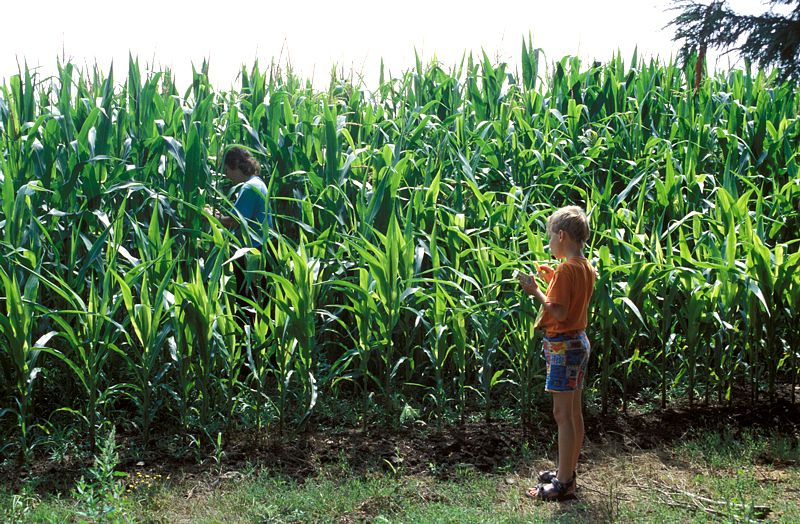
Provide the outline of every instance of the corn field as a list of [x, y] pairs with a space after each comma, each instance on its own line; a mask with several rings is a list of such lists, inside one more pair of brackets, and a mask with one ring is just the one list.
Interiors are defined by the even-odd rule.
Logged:
[[[526, 425], [544, 393], [540, 333], [533, 331], [538, 305], [520, 291], [511, 273], [550, 260], [544, 226], [553, 209], [574, 203], [587, 209], [593, 231], [587, 255], [599, 272], [586, 330], [592, 343], [588, 390], [602, 410], [624, 409], [640, 395], [663, 405], [681, 398], [692, 404], [773, 397], [790, 386], [793, 403], [800, 365], [800, 172], [800, 90], [764, 72], [738, 69], [705, 77], [696, 93], [691, 85], [695, 65], [621, 58], [589, 65], [571, 56], [546, 65], [544, 53], [525, 40], [519, 67], [469, 55], [455, 67], [423, 63], [395, 78], [382, 73], [374, 92], [335, 76], [324, 93], [282, 68], [243, 67], [238, 90], [214, 90], [204, 63], [183, 93], [169, 70], [142, 74], [138, 60], [130, 58], [126, 75], [60, 63], [55, 77], [43, 77], [26, 68], [5, 81], [0, 92], [0, 439], [3, 455], [27, 458], [52, 434], [67, 426], [77, 426], [91, 448], [111, 424], [127, 427], [146, 445], [162, 433], [215, 436], [233, 427], [281, 433], [303, 427], [330, 401], [347, 401], [366, 423], [390, 423], [411, 406], [424, 418], [441, 422], [512, 409]], [[220, 173], [225, 148], [237, 144], [250, 148], [262, 163], [274, 225], [261, 231], [263, 247], [245, 246], [205, 208], [231, 209], [236, 190]], [[232, 263], [246, 264], [252, 295], [237, 296]]]

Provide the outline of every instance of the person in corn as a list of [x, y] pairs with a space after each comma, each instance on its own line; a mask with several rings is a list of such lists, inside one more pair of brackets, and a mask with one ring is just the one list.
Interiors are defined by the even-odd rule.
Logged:
[[526, 491], [526, 496], [547, 501], [557, 501], [575, 497], [577, 463], [584, 436], [584, 425], [582, 411], [582, 392], [590, 351], [590, 344], [586, 335], [588, 306], [596, 279], [596, 272], [582, 252], [590, 236], [588, 219], [579, 206], [569, 206], [557, 210], [547, 221], [550, 249], [553, 257], [565, 260], [554, 269], [546, 265], [539, 265], [538, 273], [548, 285], [546, 294], [540, 290], [532, 275], [520, 274], [518, 278], [522, 289], [542, 304], [543, 313], [536, 327], [545, 331], [543, 351], [546, 362], [546, 391], [552, 393], [554, 417], [558, 428], [558, 469], [539, 472], [537, 486]]
[[[243, 245], [259, 249], [262, 245], [265, 231], [272, 226], [272, 218], [267, 205], [268, 200], [268, 187], [260, 176], [260, 164], [247, 149], [234, 145], [226, 152], [223, 164], [225, 176], [233, 183], [240, 186], [234, 205], [233, 214], [227, 214], [218, 210], [209, 209], [224, 227], [234, 230], [238, 229]], [[246, 259], [240, 258], [233, 261], [234, 275], [237, 287], [237, 294], [250, 297], [248, 280], [245, 276], [247, 271]]]
[[260, 176], [260, 164], [247, 150], [241, 147], [235, 146], [229, 149], [225, 155], [223, 164], [225, 176], [235, 184], [241, 184], [234, 206], [238, 218], [231, 215], [226, 215], [220, 212], [214, 213], [224, 227], [231, 228], [246, 226], [244, 239], [245, 243], [257, 248], [262, 245], [262, 224], [272, 227], [272, 219], [266, 204], [268, 200], [267, 186]]

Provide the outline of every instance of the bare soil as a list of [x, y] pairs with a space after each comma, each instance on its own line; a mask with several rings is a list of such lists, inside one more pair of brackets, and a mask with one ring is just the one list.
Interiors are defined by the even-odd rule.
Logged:
[[[448, 479], [460, 468], [473, 468], [482, 472], [517, 471], [527, 461], [543, 456], [556, 457], [555, 429], [550, 412], [538, 414], [536, 427], [524, 429], [515, 421], [472, 422], [439, 430], [430, 425], [412, 425], [396, 429], [378, 428], [357, 429], [319, 426], [312, 430], [279, 438], [269, 433], [246, 430], [227, 432], [223, 446], [222, 467], [210, 458], [210, 449], [199, 464], [191, 457], [178, 458], [157, 446], [147, 453], [134, 454], [136, 447], [126, 445], [133, 437], [119, 436], [120, 462], [119, 469], [128, 473], [145, 472], [178, 482], [202, 476], [214, 470], [231, 472], [256, 467], [302, 482], [332, 465], [345, 464], [351, 474], [359, 475], [372, 471], [388, 471], [413, 475], [422, 473]], [[780, 432], [800, 438], [800, 405], [780, 398], [775, 402], [746, 403], [718, 406], [677, 406], [662, 410], [585, 416], [588, 456], [610, 450], [619, 453], [664, 449], [699, 431], [725, 430], [734, 434], [750, 429]], [[16, 491], [31, 480], [39, 493], [68, 493], [92, 462], [87, 458], [67, 457], [57, 462], [38, 456], [28, 469], [8, 465], [0, 469], [0, 481], [9, 491]], [[769, 465], [774, 458], [765, 456], [762, 461]]]

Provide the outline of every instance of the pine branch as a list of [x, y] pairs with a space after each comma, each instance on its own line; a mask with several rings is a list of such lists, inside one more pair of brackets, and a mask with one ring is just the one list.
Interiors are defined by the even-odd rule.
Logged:
[[[726, 0], [716, 0], [707, 5], [696, 0], [674, 0], [668, 10], [679, 12], [666, 27], [675, 28], [674, 41], [683, 41], [680, 53], [685, 60], [696, 53], [702, 61], [705, 49], [710, 48], [725, 51], [738, 50], [742, 57], [757, 63], [763, 68], [774, 67], [778, 70], [778, 79], [783, 80], [800, 79], [800, 0], [769, 0], [770, 10], [762, 15], [741, 15], [728, 8]], [[795, 8], [787, 15], [776, 14], [772, 10], [774, 6], [795, 4]]]

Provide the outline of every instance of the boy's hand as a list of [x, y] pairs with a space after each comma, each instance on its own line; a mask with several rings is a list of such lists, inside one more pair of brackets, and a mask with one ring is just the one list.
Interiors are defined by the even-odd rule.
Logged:
[[218, 210], [209, 206], [205, 206], [205, 211], [214, 217], [218, 219], [220, 219], [224, 217], [226, 215], [224, 215]]
[[552, 279], [555, 273], [554, 269], [547, 265], [539, 265], [537, 269], [539, 274], [545, 281], [549, 283]]

